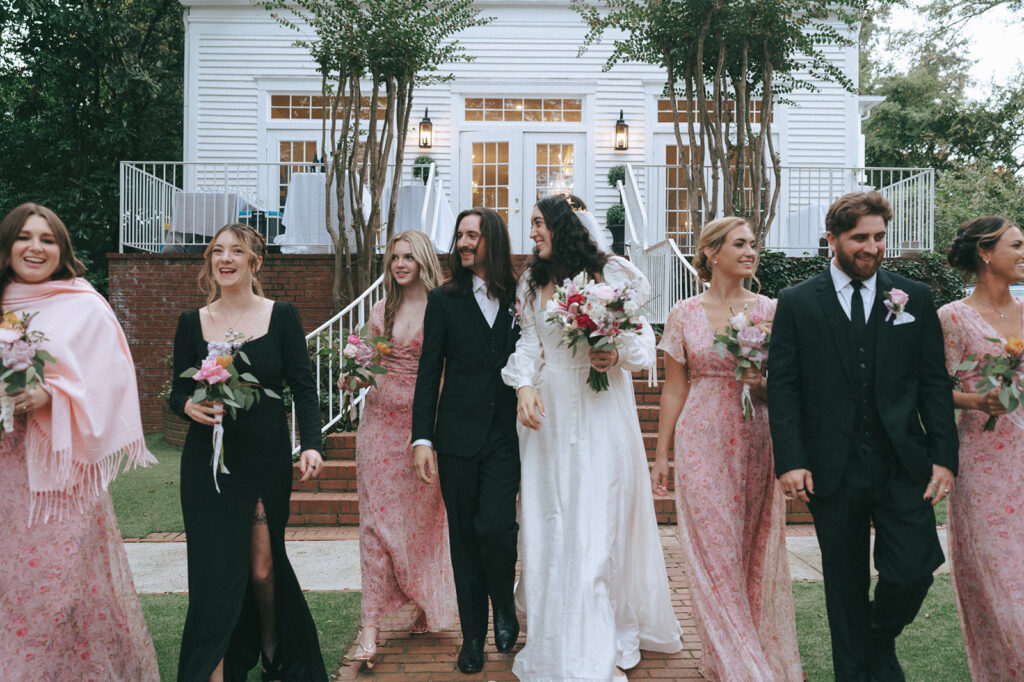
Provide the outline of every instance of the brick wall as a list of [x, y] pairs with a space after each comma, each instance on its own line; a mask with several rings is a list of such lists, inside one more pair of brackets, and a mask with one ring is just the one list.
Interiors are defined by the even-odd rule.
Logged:
[[[205, 297], [199, 289], [196, 280], [203, 257], [197, 254], [109, 254], [109, 300], [126, 333], [136, 366], [144, 427], [147, 432], [160, 429], [160, 402], [157, 394], [170, 373], [160, 365], [160, 359], [171, 352], [178, 316], [185, 310], [205, 305]], [[334, 262], [332, 255], [289, 255], [271, 254], [265, 259], [261, 279], [266, 295], [272, 299], [292, 302], [297, 306], [307, 333], [332, 316], [331, 294]]]

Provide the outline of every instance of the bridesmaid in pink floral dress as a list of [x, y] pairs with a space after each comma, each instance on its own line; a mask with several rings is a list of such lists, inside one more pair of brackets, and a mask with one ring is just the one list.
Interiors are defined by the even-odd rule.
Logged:
[[[708, 223], [703, 228], [694, 263], [703, 280], [711, 283], [706, 293], [678, 302], [671, 310], [658, 348], [665, 351], [666, 382], [662, 388], [658, 442], [652, 480], [655, 493], [666, 494], [669, 474], [668, 448], [675, 441], [675, 488], [678, 525], [697, 626], [703, 649], [700, 671], [709, 680], [802, 680], [802, 674], [796, 639], [795, 620], [784, 535], [785, 509], [773, 469], [763, 377], [755, 368], [745, 370], [742, 380], [735, 379], [736, 361], [732, 356], [721, 357], [712, 348], [714, 335], [727, 329], [734, 314], [745, 311], [752, 321], [771, 322], [776, 301], [743, 289], [742, 279], [753, 276], [757, 260], [753, 234], [743, 218], [725, 218]], [[742, 419], [741, 384], [752, 386], [754, 417], [746, 422]]]
[[377, 388], [369, 388], [357, 435], [356, 453], [360, 517], [360, 545], [362, 588], [361, 629], [355, 654], [348, 660], [373, 662], [379, 622], [410, 600], [418, 607], [417, 617], [409, 627], [414, 634], [440, 630], [451, 626], [456, 617], [456, 597], [450, 557], [445, 510], [439, 486], [422, 484], [414, 471], [410, 441], [413, 397], [422, 345], [422, 326], [428, 291], [441, 283], [440, 266], [429, 238], [423, 232], [412, 230], [399, 233], [389, 243], [383, 260], [388, 266], [384, 299], [374, 306], [371, 319], [373, 335], [387, 336], [393, 342], [392, 352], [381, 361], [389, 373], [376, 376]]
[[84, 267], [74, 256], [66, 227], [50, 209], [34, 204], [24, 204], [12, 210], [0, 225], [0, 248], [5, 266], [0, 273], [3, 312], [35, 313], [29, 327], [48, 336], [41, 346], [58, 360], [45, 366], [45, 384], [15, 394], [13, 431], [3, 433], [0, 452], [0, 680], [126, 680], [150, 682], [159, 680], [155, 651], [143, 617], [107, 487], [122, 462], [129, 465], [154, 463], [143, 440], [134, 368], [122, 330], [107, 302], [82, 278]]
[[[1024, 415], [1019, 409], [1009, 416], [997, 416], [994, 431], [982, 430], [989, 415], [1006, 415], [995, 390], [986, 395], [974, 392], [981, 375], [978, 369], [955, 371], [972, 354], [978, 359], [1004, 353], [1006, 339], [1024, 336], [1023, 302], [1010, 296], [1009, 285], [1024, 277], [1024, 236], [1018, 226], [1003, 218], [989, 217], [972, 220], [960, 228], [949, 252], [949, 263], [967, 274], [977, 274], [977, 285], [971, 296], [939, 308], [938, 314], [944, 331], [947, 367], [959, 380], [962, 390], [954, 391], [954, 404], [959, 407], [960, 469], [949, 503], [949, 548], [953, 580], [972, 680], [979, 682], [1024, 679]], [[1001, 339], [997, 344], [984, 337]]]

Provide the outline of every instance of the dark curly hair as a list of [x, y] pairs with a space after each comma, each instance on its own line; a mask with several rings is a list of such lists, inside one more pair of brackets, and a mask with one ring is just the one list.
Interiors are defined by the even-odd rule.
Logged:
[[1020, 226], [1006, 218], [997, 216], [986, 216], [973, 219], [960, 226], [952, 243], [947, 253], [947, 260], [952, 267], [966, 274], [977, 274], [980, 260], [980, 251], [992, 249], [1004, 233], [1011, 228]]
[[543, 216], [547, 228], [551, 233], [551, 258], [541, 259], [535, 250], [529, 266], [529, 295], [532, 300], [537, 291], [550, 282], [560, 284], [567, 278], [572, 278], [584, 270], [592, 277], [601, 272], [609, 258], [609, 254], [601, 252], [587, 229], [576, 215], [576, 211], [586, 210], [586, 206], [580, 198], [572, 194], [546, 196], [535, 204]]

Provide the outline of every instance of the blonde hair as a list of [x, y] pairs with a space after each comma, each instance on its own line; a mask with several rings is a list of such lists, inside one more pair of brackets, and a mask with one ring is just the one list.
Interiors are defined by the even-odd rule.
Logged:
[[249, 226], [241, 223], [232, 223], [224, 226], [218, 230], [206, 248], [203, 255], [204, 261], [198, 276], [198, 281], [200, 289], [207, 294], [207, 305], [213, 304], [217, 297], [219, 288], [212, 271], [212, 254], [214, 246], [221, 235], [227, 231], [231, 232], [242, 245], [247, 258], [252, 279], [252, 291], [262, 298], [264, 294], [259, 280], [260, 260], [265, 257], [267, 250], [265, 237]]
[[384, 288], [385, 292], [384, 321], [384, 336], [391, 339], [395, 317], [402, 300], [402, 290], [391, 272], [390, 266], [397, 243], [404, 240], [410, 247], [412, 258], [418, 264], [420, 282], [428, 292], [442, 284], [441, 267], [433, 245], [427, 234], [417, 230], [406, 230], [393, 236], [387, 244], [383, 260], [383, 266], [385, 270]]
[[[721, 250], [727, 236], [733, 229], [742, 226], [750, 227], [749, 223], [745, 218], [734, 216], [714, 220], [704, 225], [701, 231], [693, 261], [693, 265], [702, 281], [709, 282], [712, 277], [712, 270], [710, 260], [704, 250], [710, 250], [713, 256]], [[759, 254], [755, 254], [754, 273], [759, 262]], [[760, 283], [754, 275], [754, 280], [760, 287]]]

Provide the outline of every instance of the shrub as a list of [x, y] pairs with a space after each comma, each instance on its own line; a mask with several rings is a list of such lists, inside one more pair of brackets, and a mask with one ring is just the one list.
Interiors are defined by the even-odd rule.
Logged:
[[626, 172], [626, 166], [621, 164], [610, 167], [607, 176], [609, 186], [615, 188], [618, 181], [625, 182]]
[[619, 203], [611, 205], [606, 214], [606, 225], [610, 226], [613, 225], [623, 225], [625, 222], [625, 210], [623, 204]]
[[434, 160], [429, 155], [420, 155], [413, 160], [412, 171], [413, 178], [420, 179], [425, 185], [429, 175], [429, 166]]

